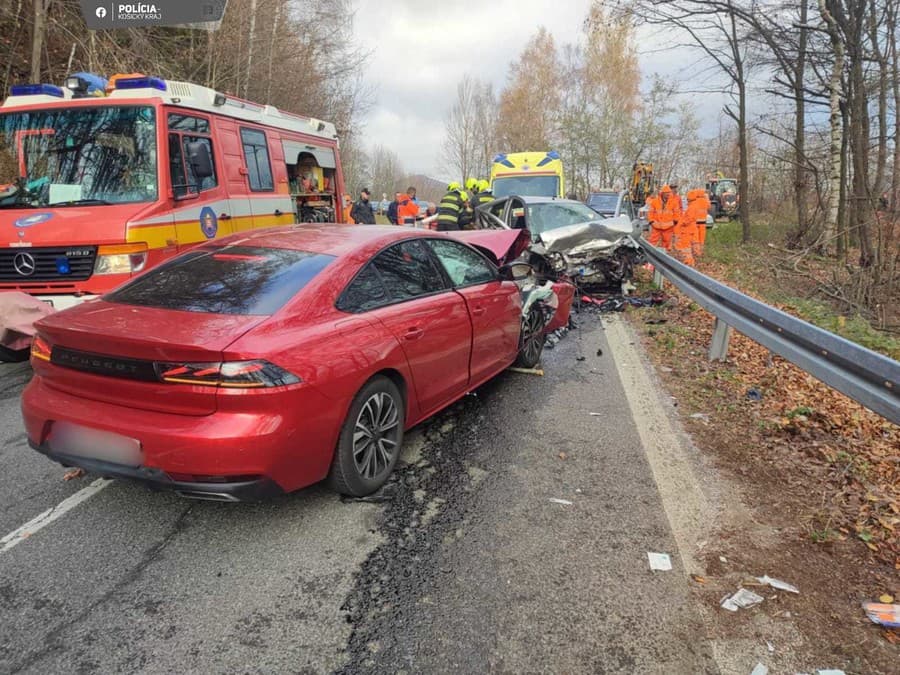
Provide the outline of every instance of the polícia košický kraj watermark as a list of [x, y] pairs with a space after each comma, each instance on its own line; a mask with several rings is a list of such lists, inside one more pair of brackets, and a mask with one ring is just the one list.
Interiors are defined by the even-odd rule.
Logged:
[[127, 2], [104, 0], [80, 0], [81, 10], [88, 28], [94, 30], [131, 28], [145, 26], [187, 26], [200, 29], [217, 30], [225, 13], [227, 0], [157, 0], [137, 2]]

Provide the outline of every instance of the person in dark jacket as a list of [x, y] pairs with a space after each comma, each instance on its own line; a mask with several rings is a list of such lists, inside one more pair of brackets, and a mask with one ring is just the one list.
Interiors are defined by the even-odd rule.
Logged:
[[350, 214], [351, 217], [356, 224], [370, 224], [374, 225], [376, 223], [374, 211], [369, 200], [370, 194], [369, 189], [365, 188], [360, 192], [360, 199], [354, 204]]
[[398, 225], [398, 213], [400, 193], [395, 193], [394, 200], [389, 204], [386, 215], [391, 225]]

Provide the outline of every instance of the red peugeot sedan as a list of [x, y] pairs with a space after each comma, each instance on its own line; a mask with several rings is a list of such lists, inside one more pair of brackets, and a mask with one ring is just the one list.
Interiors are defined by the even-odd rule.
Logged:
[[404, 430], [432, 415], [520, 359], [530, 366], [540, 360], [544, 330], [561, 323], [554, 302], [532, 302], [490, 252], [505, 248], [517, 252], [528, 238], [518, 231], [488, 232], [481, 236], [490, 244], [478, 248], [444, 234], [391, 227], [294, 226], [233, 236], [198, 247], [156, 267], [109, 294], [39, 321], [32, 349], [34, 377], [23, 394], [22, 409], [31, 447], [64, 465], [80, 467], [104, 475], [134, 479], [190, 497], [230, 501], [261, 498], [302, 488], [327, 478], [337, 491], [356, 496], [372, 493], [386, 481], [398, 459]]

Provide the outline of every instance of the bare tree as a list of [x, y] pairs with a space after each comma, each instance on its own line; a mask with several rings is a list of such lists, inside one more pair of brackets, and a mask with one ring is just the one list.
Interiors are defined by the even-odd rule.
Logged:
[[457, 98], [450, 110], [445, 123], [445, 136], [443, 144], [443, 155], [448, 168], [463, 180], [472, 174], [478, 160], [478, 139], [477, 102], [481, 85], [479, 81], [466, 74], [457, 85]]
[[738, 177], [742, 203], [740, 214], [743, 242], [749, 241], [751, 236], [750, 210], [748, 206], [750, 194], [750, 161], [749, 157], [747, 104], [748, 92], [748, 42], [746, 38], [746, 25], [742, 23], [740, 8], [735, 0], [634, 0], [623, 6], [645, 22], [655, 25], [662, 25], [680, 29], [690, 40], [690, 44], [702, 53], [726, 79], [727, 85], [722, 91], [731, 95], [734, 103], [725, 106], [724, 113], [736, 123], [740, 156]]

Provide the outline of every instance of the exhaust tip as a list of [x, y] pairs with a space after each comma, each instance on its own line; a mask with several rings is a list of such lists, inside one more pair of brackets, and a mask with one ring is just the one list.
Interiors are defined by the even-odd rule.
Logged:
[[184, 490], [177, 490], [176, 494], [183, 498], [197, 500], [235, 503], [240, 501], [236, 496], [225, 493], [208, 492]]

